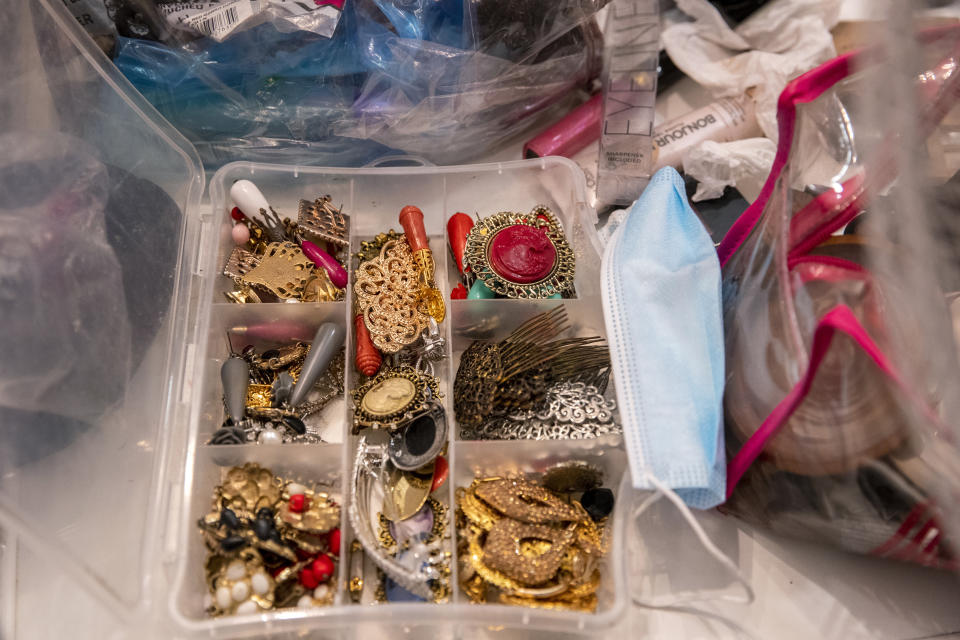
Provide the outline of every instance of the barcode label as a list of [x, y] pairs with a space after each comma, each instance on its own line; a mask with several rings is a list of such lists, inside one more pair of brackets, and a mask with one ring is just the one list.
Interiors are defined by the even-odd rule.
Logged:
[[239, 13], [235, 7], [230, 7], [224, 12], [204, 20], [198, 22], [195, 26], [197, 30], [206, 35], [211, 35], [227, 29], [231, 27], [239, 22]]
[[344, 0], [209, 0], [205, 2], [181, 0], [149, 0], [154, 2], [169, 24], [176, 28], [207, 36], [220, 42], [252, 24], [249, 18], [267, 12], [266, 20], [274, 23], [284, 33], [294, 30], [304, 30], [328, 37], [332, 37], [340, 17]]
[[199, 32], [217, 40], [221, 40], [233, 30], [238, 24], [255, 14], [249, 0], [235, 0], [234, 2], [224, 3], [208, 10], [188, 17], [184, 20]]

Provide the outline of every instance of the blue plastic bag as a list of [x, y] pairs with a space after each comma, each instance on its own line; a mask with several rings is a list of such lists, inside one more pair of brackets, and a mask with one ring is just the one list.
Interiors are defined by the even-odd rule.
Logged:
[[409, 152], [441, 163], [456, 162], [481, 153], [537, 124], [536, 116], [559, 101], [573, 101], [576, 88], [585, 86], [600, 71], [600, 37], [592, 18], [604, 0], [564, 0], [560, 3], [532, 0], [510, 4], [497, 0], [473, 3], [468, 0], [346, 0], [332, 38], [301, 30], [288, 32], [270, 20], [239, 30], [220, 42], [210, 38], [165, 42], [118, 37], [113, 58], [119, 68], [160, 112], [196, 145], [208, 167], [239, 159], [347, 166], [362, 164], [387, 153]]

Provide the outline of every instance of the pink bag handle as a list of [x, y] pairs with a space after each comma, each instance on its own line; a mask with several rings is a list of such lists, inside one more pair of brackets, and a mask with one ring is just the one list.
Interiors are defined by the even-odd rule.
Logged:
[[825, 314], [818, 323], [814, 333], [809, 366], [801, 379], [767, 417], [756, 431], [750, 436], [727, 466], [727, 499], [731, 496], [735, 487], [750, 466], [760, 455], [768, 442], [789, 419], [808, 394], [818, 370], [837, 332], [842, 332], [852, 339], [870, 358], [889, 379], [935, 424], [940, 425], [940, 419], [904, 382], [899, 374], [857, 319], [848, 306], [838, 305]]
[[767, 204], [789, 158], [795, 130], [797, 105], [814, 101], [838, 82], [850, 75], [854, 62], [860, 62], [860, 57], [855, 53], [849, 53], [838, 57], [802, 75], [789, 83], [779, 96], [777, 113], [779, 144], [770, 173], [758, 197], [734, 223], [719, 245], [718, 253], [722, 268], [742, 244], [759, 222]]
[[915, 504], [902, 521], [899, 527], [889, 539], [869, 552], [873, 555], [890, 558], [953, 571], [960, 570], [960, 561], [941, 555], [942, 530], [938, 507], [927, 501], [922, 501]]
[[[736, 485], [749, 467], [763, 451], [767, 443], [791, 416], [809, 392], [811, 385], [837, 331], [847, 334], [935, 425], [941, 426], [940, 421], [927, 404], [915, 395], [848, 307], [840, 304], [821, 318], [815, 330], [808, 368], [803, 377], [781, 401], [731, 460], [727, 469], [727, 498], [731, 496]], [[858, 67], [882, 59], [882, 50], [876, 48], [840, 56], [799, 77], [787, 85], [778, 100], [778, 123], [780, 142], [771, 172], [758, 198], [733, 225], [718, 248], [721, 265], [725, 265], [758, 223], [788, 160], [795, 131], [797, 105], [812, 102]], [[855, 216], [862, 208], [868, 180], [873, 184], [882, 184], [894, 178], [896, 170], [891, 162], [882, 162], [865, 178], [859, 175], [849, 178], [838, 192], [828, 192], [815, 198], [791, 219], [789, 252], [786, 257], [787, 271], [813, 263], [844, 270], [849, 276], [871, 282], [869, 271], [846, 260], [824, 256], [807, 256], [808, 252]], [[929, 132], [942, 120], [950, 106], [960, 97], [960, 72], [954, 72], [923, 115], [922, 130]], [[917, 35], [920, 42], [932, 42], [960, 31], [956, 25], [924, 31]], [[831, 278], [837, 275], [826, 272], [820, 276], [801, 272], [801, 279]], [[896, 143], [891, 136], [882, 143], [888, 145]], [[959, 42], [954, 45], [954, 54], [960, 52]], [[880, 154], [882, 159], [894, 154]]]
[[[735, 222], [717, 248], [722, 268], [759, 223], [768, 202], [789, 158], [795, 132], [797, 105], [812, 102], [856, 69], [882, 60], [884, 53], [879, 47], [840, 56], [790, 81], [778, 98], [778, 115], [779, 146], [770, 173], [758, 197]], [[865, 196], [873, 187], [887, 184], [895, 177], [896, 167], [886, 161], [871, 169], [867, 177], [860, 175], [853, 176], [844, 182], [840, 191], [820, 194], [791, 219], [789, 252], [791, 257], [806, 253], [848, 222], [863, 209]], [[923, 115], [921, 134], [929, 134], [936, 127], [960, 96], [960, 72], [954, 72], [947, 79], [936, 98]], [[960, 31], [955, 25], [922, 31], [917, 37], [920, 42], [932, 42]], [[882, 144], [889, 147], [897, 143], [894, 136], [888, 136]], [[876, 156], [886, 159], [894, 154], [881, 152]], [[959, 40], [951, 55], [960, 52]]]
[[[890, 184], [896, 177], [898, 170], [893, 160], [896, 156], [895, 145], [899, 144], [895, 135], [887, 134], [881, 144], [880, 149], [875, 155], [877, 161], [874, 165], [867, 167], [863, 174], [853, 176], [844, 182], [839, 193], [830, 192], [820, 195], [793, 216], [790, 225], [790, 256], [803, 255], [811, 250], [849, 222], [866, 207], [869, 195]], [[953, 71], [946, 79], [922, 115], [918, 135], [923, 138], [930, 136], [960, 96], [960, 73]], [[960, 42], [957, 42], [951, 55], [960, 54]]]

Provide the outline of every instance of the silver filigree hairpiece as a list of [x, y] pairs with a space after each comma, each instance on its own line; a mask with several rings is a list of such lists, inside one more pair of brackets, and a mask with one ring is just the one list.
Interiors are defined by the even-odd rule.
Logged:
[[539, 406], [531, 410], [488, 419], [475, 430], [464, 430], [462, 434], [463, 439], [496, 440], [529, 439], [537, 440], [554, 439], [588, 439], [606, 435], [623, 433], [617, 420], [616, 403], [613, 399], [606, 399], [597, 387], [581, 382], [562, 382], [552, 386]]

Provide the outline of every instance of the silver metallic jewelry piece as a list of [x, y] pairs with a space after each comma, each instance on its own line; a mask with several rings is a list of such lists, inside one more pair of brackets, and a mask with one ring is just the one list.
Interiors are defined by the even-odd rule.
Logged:
[[282, 422], [264, 422], [247, 420], [244, 429], [245, 441], [249, 443], [270, 444], [306, 443], [311, 444], [325, 443], [326, 441], [314, 430], [309, 427], [301, 435], [295, 432]]
[[542, 404], [535, 409], [493, 418], [488, 420], [475, 430], [465, 430], [462, 434], [462, 439], [497, 440], [530, 439], [535, 440], [558, 439], [588, 439], [606, 435], [623, 433], [618, 420], [615, 400], [604, 398], [598, 387], [580, 382], [562, 382], [552, 386], [547, 392]]
[[420, 354], [428, 360], [433, 361], [437, 361], [442, 360], [445, 356], [445, 349], [446, 343], [445, 339], [440, 332], [438, 324], [435, 319], [430, 318], [427, 328], [424, 329], [421, 336], [423, 343], [419, 348]]
[[408, 419], [395, 431], [391, 435], [388, 447], [388, 456], [400, 470], [413, 471], [427, 465], [439, 455], [447, 440], [448, 429], [445, 412], [441, 403], [429, 397], [422, 410], [418, 412]]
[[430, 317], [427, 327], [421, 332], [421, 343], [417, 343], [414, 347], [401, 350], [388, 356], [393, 367], [410, 366], [417, 370], [435, 376], [433, 363], [442, 360], [446, 355], [446, 340], [441, 333], [438, 324], [434, 319]]
[[579, 382], [563, 382], [553, 386], [546, 394], [544, 408], [536, 413], [536, 418], [540, 420], [581, 425], [586, 423], [609, 424], [615, 422], [616, 405], [614, 400], [606, 400], [596, 387]]
[[379, 543], [373, 528], [373, 517], [379, 510], [371, 503], [376, 485], [379, 481], [381, 468], [388, 458], [385, 445], [370, 445], [363, 436], [359, 441], [351, 489], [353, 498], [348, 510], [352, 527], [363, 548], [376, 565], [404, 589], [427, 600], [432, 598], [431, 582], [445, 579], [444, 565], [447, 560], [442, 540], [436, 540], [430, 543], [415, 542], [401, 560], [391, 557]]

